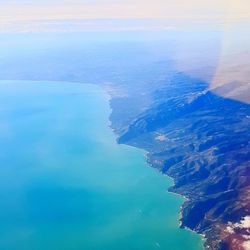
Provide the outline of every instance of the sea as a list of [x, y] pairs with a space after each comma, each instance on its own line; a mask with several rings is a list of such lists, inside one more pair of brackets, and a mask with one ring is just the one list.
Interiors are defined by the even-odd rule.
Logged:
[[167, 188], [174, 183], [170, 179], [147, 165], [144, 151], [124, 145], [117, 144], [116, 136], [110, 127], [109, 117], [111, 112], [109, 105], [109, 96], [100, 87], [91, 84], [64, 82], [19, 81], [0, 81], [0, 226], [0, 250], [152, 250], [156, 249], [173, 250], [202, 250], [202, 237], [192, 232], [179, 228], [179, 211], [184, 199], [174, 194], [167, 192]]

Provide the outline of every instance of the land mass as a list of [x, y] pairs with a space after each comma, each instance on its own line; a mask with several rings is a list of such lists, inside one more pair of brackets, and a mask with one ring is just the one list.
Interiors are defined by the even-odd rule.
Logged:
[[176, 73], [171, 78], [158, 82], [158, 86], [152, 93], [154, 101], [143, 110], [138, 103], [145, 98], [146, 93], [140, 91], [128, 96], [114, 96], [111, 100], [112, 113], [110, 118], [112, 122], [112, 126], [118, 137], [118, 142], [143, 149], [148, 152], [147, 156], [148, 164], [174, 179], [174, 185], [168, 190], [181, 195], [187, 199], [181, 207], [181, 216], [180, 221], [181, 227], [190, 229], [205, 236], [205, 249], [249, 249], [250, 239], [249, 220], [250, 198], [249, 194], [250, 170], [250, 105], [218, 96], [210, 91], [206, 83], [191, 78], [182, 73]]

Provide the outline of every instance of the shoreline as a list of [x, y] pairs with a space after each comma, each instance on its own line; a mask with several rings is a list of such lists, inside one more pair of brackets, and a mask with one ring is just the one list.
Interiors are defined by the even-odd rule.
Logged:
[[[186, 230], [192, 233], [193, 234], [200, 236], [201, 244], [202, 249], [200, 250], [205, 250], [204, 245], [204, 244], [207, 239], [204, 234], [199, 233], [181, 224], [182, 212], [183, 212], [182, 207], [185, 201], [188, 201], [189, 199], [183, 195], [173, 192], [168, 190], [169, 188], [175, 185], [175, 181], [174, 178], [164, 173], [158, 169], [148, 162], [148, 154], [151, 153], [143, 149], [139, 148], [135, 146], [124, 143], [118, 143], [117, 140], [119, 137], [119, 135], [117, 134], [112, 126], [112, 122], [109, 116], [110, 125], [109, 126], [113, 133], [116, 137], [116, 143], [122, 145], [126, 145], [126, 146], [134, 148], [138, 150], [141, 150], [145, 158], [145, 163], [148, 167], [153, 169], [159, 173], [160, 175], [165, 176], [173, 183], [164, 191], [167, 193], [172, 194], [182, 199], [183, 200], [182, 204], [179, 208], [178, 217], [178, 228], [182, 230]], [[109, 106], [112, 113], [113, 110], [110, 103], [110, 102], [112, 99], [111, 93], [110, 95], [107, 90], [104, 89], [104, 90], [109, 96]]]

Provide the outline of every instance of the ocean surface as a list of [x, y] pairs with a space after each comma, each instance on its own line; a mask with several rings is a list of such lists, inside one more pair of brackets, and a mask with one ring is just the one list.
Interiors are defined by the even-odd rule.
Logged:
[[167, 187], [171, 185], [171, 180], [167, 177], [162, 175], [147, 165], [143, 151], [124, 145], [118, 145], [113, 131], [109, 127], [109, 116], [111, 111], [109, 107], [109, 97], [99, 88], [93, 85], [72, 83], [50, 82], [0, 81], [0, 197], [1, 201], [0, 212], [0, 250], [136, 250], [151, 250], [155, 249], [176, 250], [197, 250], [202, 249], [201, 237], [189, 231], [178, 228], [178, 212], [183, 199], [173, 194], [166, 192]]

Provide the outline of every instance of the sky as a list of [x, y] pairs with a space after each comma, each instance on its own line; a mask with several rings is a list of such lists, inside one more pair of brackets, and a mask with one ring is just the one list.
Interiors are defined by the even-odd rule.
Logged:
[[21, 22], [26, 27], [39, 28], [40, 23], [51, 22], [88, 20], [115, 19], [130, 19], [134, 18], [141, 19], [150, 19], [157, 20], [161, 19], [168, 20], [182, 20], [186, 21], [195, 20], [201, 20], [210, 21], [208, 20], [222, 21], [236, 19], [250, 19], [250, 7], [249, 0], [190, 0], [186, 1], [182, 0], [0, 0], [0, 31], [14, 28], [21, 29]]

